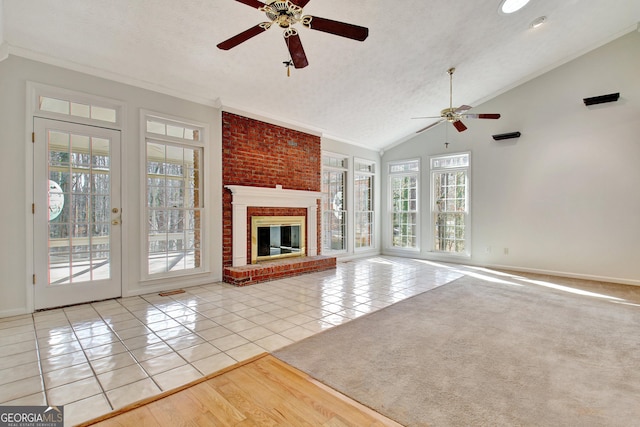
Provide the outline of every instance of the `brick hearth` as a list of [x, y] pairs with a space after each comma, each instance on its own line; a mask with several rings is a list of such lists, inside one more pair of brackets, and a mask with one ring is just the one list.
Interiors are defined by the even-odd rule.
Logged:
[[314, 257], [301, 257], [293, 259], [287, 259], [271, 261], [257, 264], [252, 264], [239, 267], [224, 267], [224, 281], [237, 286], [244, 286], [267, 281], [336, 268], [336, 257], [316, 256]]

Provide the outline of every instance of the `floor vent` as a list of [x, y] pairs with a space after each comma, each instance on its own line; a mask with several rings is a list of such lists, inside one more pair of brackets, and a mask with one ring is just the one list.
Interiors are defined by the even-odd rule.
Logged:
[[170, 296], [178, 294], [185, 293], [185, 291], [181, 289], [177, 290], [175, 290], [163, 292], [159, 293], [159, 296]]

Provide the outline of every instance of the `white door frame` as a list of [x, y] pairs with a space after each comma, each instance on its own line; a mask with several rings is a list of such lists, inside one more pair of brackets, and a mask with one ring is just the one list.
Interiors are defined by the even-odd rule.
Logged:
[[[21, 313], [31, 313], [35, 311], [34, 298], [34, 284], [36, 276], [34, 270], [34, 216], [33, 212], [34, 200], [34, 158], [33, 127], [35, 117], [48, 118], [86, 124], [121, 131], [121, 141], [124, 141], [127, 134], [127, 128], [125, 120], [127, 109], [126, 103], [120, 100], [31, 81], [27, 81], [25, 95], [25, 138], [23, 142], [25, 147], [24, 179], [26, 188], [28, 192], [23, 209], [26, 217], [25, 226], [25, 236], [26, 242], [24, 286], [25, 296], [25, 304], [22, 309]], [[61, 114], [43, 109], [40, 103], [40, 96], [46, 96], [69, 101], [101, 106], [114, 109], [116, 113], [116, 121], [108, 122], [80, 117]], [[123, 243], [122, 252], [122, 266], [123, 294], [126, 288], [125, 282], [128, 275], [128, 245]], [[128, 188], [125, 184], [121, 190], [122, 212], [128, 212]], [[121, 158], [121, 182], [127, 183], [127, 170], [124, 162], [125, 158]]]
[[[34, 168], [33, 172], [35, 209], [33, 226], [34, 248], [33, 266], [35, 274], [34, 279], [34, 309], [40, 309], [118, 297], [122, 295], [122, 243], [120, 179], [121, 175], [120, 158], [120, 146], [121, 138], [120, 131], [65, 121], [34, 117]], [[103, 138], [110, 140], [110, 205], [114, 210], [109, 213], [110, 226], [109, 235], [109, 248], [110, 254], [108, 266], [110, 275], [108, 279], [98, 279], [67, 284], [49, 285], [49, 234], [48, 230], [49, 216], [47, 187], [48, 177], [48, 157], [47, 136], [49, 130], [54, 130]]]

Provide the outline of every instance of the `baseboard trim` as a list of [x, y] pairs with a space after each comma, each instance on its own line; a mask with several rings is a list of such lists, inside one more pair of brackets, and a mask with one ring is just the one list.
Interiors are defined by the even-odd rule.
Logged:
[[492, 264], [479, 263], [466, 259], [454, 259], [451, 257], [446, 258], [437, 256], [431, 257], [408, 253], [401, 254], [394, 252], [383, 252], [382, 255], [416, 259], [439, 263], [458, 265], [465, 265], [477, 267], [501, 270], [507, 270], [517, 272], [537, 274], [594, 281], [620, 284], [636, 286], [640, 286], [640, 279], [634, 279], [606, 276], [602, 276], [578, 273], [571, 272], [550, 270], [517, 266], [510, 265]]
[[540, 269], [494, 264], [483, 264], [467, 263], [470, 265], [481, 267], [527, 273], [546, 275], [595, 281], [621, 284], [637, 286], [640, 286], [640, 280], [621, 278], [606, 276], [601, 276], [577, 273]]
[[338, 263], [341, 262], [346, 262], [359, 259], [366, 258], [370, 258], [382, 255], [380, 251], [372, 250], [373, 251], [368, 251], [360, 253], [359, 252], [346, 254], [338, 254], [334, 255], [337, 259]]
[[32, 314], [32, 311], [27, 309], [28, 308], [24, 307], [23, 308], [0, 310], [0, 318], [2, 318], [16, 316], [28, 314]]

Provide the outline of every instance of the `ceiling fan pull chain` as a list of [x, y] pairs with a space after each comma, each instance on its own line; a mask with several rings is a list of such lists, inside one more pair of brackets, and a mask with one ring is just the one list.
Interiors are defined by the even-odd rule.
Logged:
[[283, 61], [283, 63], [285, 66], [287, 70], [287, 77], [290, 77], [290, 68], [293, 64], [293, 62], [291, 59], [287, 61]]

